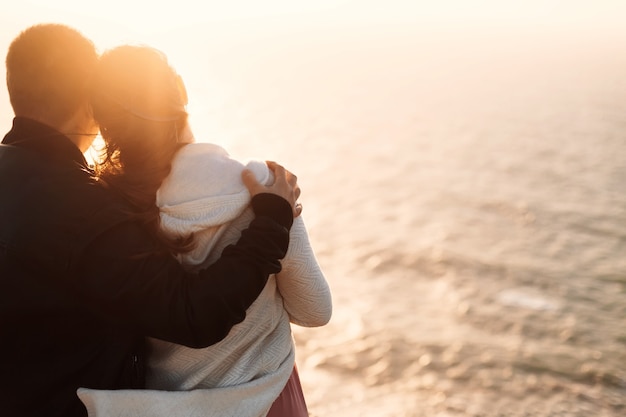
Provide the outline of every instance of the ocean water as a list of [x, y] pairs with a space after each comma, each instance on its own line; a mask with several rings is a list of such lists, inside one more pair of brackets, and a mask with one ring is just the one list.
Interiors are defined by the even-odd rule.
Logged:
[[320, 329], [294, 329], [302, 381], [313, 416], [623, 416], [626, 410], [626, 32], [552, 31], [545, 27], [514, 30], [429, 30], [411, 25], [335, 26], [268, 30], [244, 35], [196, 26], [154, 37], [153, 44], [165, 51], [188, 84], [192, 124], [198, 140], [220, 143], [235, 156], [277, 160], [298, 175], [303, 192], [304, 215], [317, 256], [333, 289], [335, 309], [332, 323]]
[[333, 288], [336, 312], [332, 322], [325, 329], [295, 329], [300, 367], [312, 415], [372, 416], [617, 416], [626, 413], [626, 44], [619, 34], [597, 39], [582, 33], [439, 33], [404, 27], [322, 33], [318, 31], [239, 44], [223, 50], [205, 47], [207, 76], [197, 83], [197, 93], [205, 99], [191, 118], [200, 140], [218, 141], [236, 155], [278, 160], [299, 175], [307, 224], [320, 261]]

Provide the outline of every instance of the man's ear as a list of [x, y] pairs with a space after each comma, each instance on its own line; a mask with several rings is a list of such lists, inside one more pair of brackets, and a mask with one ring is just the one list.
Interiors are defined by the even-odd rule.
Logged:
[[177, 75], [177, 84], [178, 88], [182, 101], [185, 106], [188, 104], [188, 97], [186, 88], [182, 78], [180, 75]]

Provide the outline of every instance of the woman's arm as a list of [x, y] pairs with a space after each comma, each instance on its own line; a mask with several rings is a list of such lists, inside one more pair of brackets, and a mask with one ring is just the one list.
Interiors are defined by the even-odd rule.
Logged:
[[306, 327], [316, 327], [326, 325], [332, 316], [332, 301], [330, 289], [328, 284], [314, 254], [302, 216], [295, 218], [290, 234], [290, 241], [287, 253], [282, 262], [282, 268], [276, 277], [279, 290], [284, 300], [284, 305], [292, 323]]

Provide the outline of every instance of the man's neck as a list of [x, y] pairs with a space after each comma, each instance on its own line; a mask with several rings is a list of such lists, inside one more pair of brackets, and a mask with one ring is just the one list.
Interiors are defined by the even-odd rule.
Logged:
[[49, 126], [68, 137], [69, 140], [83, 153], [84, 153], [88, 150], [97, 134], [96, 128], [92, 126], [94, 124], [77, 113], [75, 115], [64, 122], [59, 123], [54, 121], [48, 120], [46, 118], [26, 116], [36, 121]]

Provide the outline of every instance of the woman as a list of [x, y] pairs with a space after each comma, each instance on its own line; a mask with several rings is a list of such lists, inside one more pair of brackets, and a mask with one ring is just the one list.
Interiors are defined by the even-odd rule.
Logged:
[[[187, 99], [182, 81], [161, 53], [149, 47], [121, 46], [103, 54], [94, 81], [92, 106], [106, 146], [103, 159], [97, 168], [99, 178], [129, 201], [165, 250], [175, 255], [183, 265], [192, 270], [212, 263], [238, 236], [253, 217], [248, 205], [250, 197], [240, 178], [242, 170], [248, 169], [263, 183], [272, 182], [271, 172], [265, 163], [251, 162], [245, 166], [230, 158], [222, 148], [212, 144], [194, 143], [185, 108]], [[296, 368], [290, 323], [311, 327], [324, 325], [329, 321], [332, 308], [329, 288], [312, 251], [302, 219], [297, 217], [290, 233], [289, 250], [282, 263], [282, 272], [271, 278], [260, 296], [248, 310], [245, 319], [233, 329], [223, 341], [208, 348], [196, 350], [157, 340], [151, 340], [152, 352], [148, 364], [148, 390], [132, 391], [99, 391], [80, 389], [79, 394], [91, 415], [150, 416], [200, 415], [205, 416], [308, 416]]]

